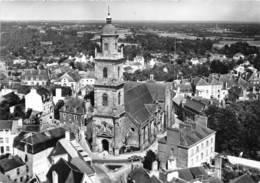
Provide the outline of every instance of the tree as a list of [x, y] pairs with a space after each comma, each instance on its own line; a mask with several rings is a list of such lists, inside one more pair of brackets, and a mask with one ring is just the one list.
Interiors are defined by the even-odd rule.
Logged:
[[147, 151], [147, 152], [143, 162], [143, 167], [146, 169], [151, 170], [152, 168], [152, 164], [157, 158], [156, 154], [151, 150]]
[[225, 152], [231, 154], [237, 155], [241, 152], [243, 152], [243, 156], [247, 158], [258, 160], [260, 159], [257, 153], [260, 148], [260, 140], [259, 136], [260, 130], [260, 116], [259, 112], [260, 108], [260, 101], [245, 101], [243, 102], [239, 102], [232, 104], [226, 108], [221, 108], [214, 106], [210, 106], [206, 112], [208, 119], [208, 123], [209, 127], [217, 132], [216, 137], [216, 151], [221, 153]]
[[59, 100], [55, 106], [54, 107], [54, 119], [60, 119], [59, 110], [62, 109], [60, 108], [64, 106], [64, 101], [63, 100]]

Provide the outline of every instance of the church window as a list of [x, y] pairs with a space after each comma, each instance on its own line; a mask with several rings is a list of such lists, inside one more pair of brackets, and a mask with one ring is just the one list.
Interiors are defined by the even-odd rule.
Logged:
[[120, 77], [120, 67], [118, 67], [118, 77]]
[[105, 68], [107, 67], [103, 68], [103, 78], [107, 78], [107, 68]]
[[105, 92], [102, 97], [103, 102], [102, 100], [103, 107], [104, 106], [108, 106], [108, 96]]
[[104, 43], [104, 50], [107, 51], [108, 51], [108, 43]]
[[122, 104], [121, 103], [121, 93], [119, 91], [118, 96], [118, 105]]

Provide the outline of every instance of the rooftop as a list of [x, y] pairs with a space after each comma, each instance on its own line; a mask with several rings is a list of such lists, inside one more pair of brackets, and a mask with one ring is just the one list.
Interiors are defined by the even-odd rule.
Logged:
[[17, 156], [9, 157], [5, 158], [0, 160], [0, 170], [3, 174], [4, 173], [19, 167], [25, 165], [25, 164], [22, 159], [19, 156], [15, 155]]

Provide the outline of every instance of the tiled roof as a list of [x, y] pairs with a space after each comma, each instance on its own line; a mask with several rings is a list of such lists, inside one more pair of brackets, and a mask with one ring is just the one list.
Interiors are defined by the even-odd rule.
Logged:
[[205, 79], [201, 78], [196, 85], [197, 86], [205, 86], [210, 84], [205, 80]]
[[230, 183], [255, 183], [255, 181], [253, 181], [253, 180], [249, 175], [245, 174], [235, 179], [230, 181]]
[[200, 113], [203, 112], [204, 108], [205, 108], [205, 104], [202, 103], [202, 102], [195, 100], [191, 99], [187, 99], [185, 103], [184, 102], [184, 107], [188, 108], [196, 112], [196, 113]]
[[155, 81], [149, 81], [151, 82], [146, 82], [145, 84], [148, 89], [149, 90], [151, 95], [153, 99], [153, 101], [159, 100], [157, 101], [163, 101], [165, 100], [165, 96], [166, 84], [162, 84], [154, 82]]
[[25, 164], [22, 159], [18, 156], [17, 155], [10, 158], [7, 158], [9, 157], [0, 160], [0, 171], [3, 173], [7, 172], [14, 169], [24, 165]]
[[89, 176], [91, 176], [95, 174], [95, 170], [92, 166], [88, 164], [80, 158], [78, 157], [73, 158], [71, 159], [71, 163], [77, 167], [80, 171], [85, 173]]
[[0, 130], [12, 130], [13, 125], [13, 121], [11, 120], [0, 120]]
[[150, 116], [150, 114], [146, 107], [145, 108], [145, 104], [149, 104], [153, 103], [153, 99], [149, 91], [145, 85], [137, 85], [137, 86], [125, 91], [125, 106], [126, 112], [130, 113], [131, 117], [132, 117], [140, 123], [140, 124], [148, 120]]
[[165, 93], [166, 85], [152, 82], [144, 83], [131, 82], [127, 82], [124, 86], [125, 92], [125, 109], [131, 118], [133, 118], [140, 124], [148, 120], [151, 115], [151, 114], [155, 109], [155, 101], [159, 101], [164, 102], [165, 98]]
[[205, 138], [214, 133], [216, 132], [208, 128], [198, 124], [197, 123], [195, 129], [191, 129], [185, 128], [181, 130], [180, 143], [181, 146], [191, 146], [195, 144], [201, 140]]
[[58, 178], [58, 183], [78, 183], [82, 182], [84, 175], [79, 169], [69, 162], [68, 162], [62, 158], [56, 163], [57, 164], [52, 165], [47, 174], [47, 179], [51, 182], [53, 182], [52, 177], [52, 173], [54, 170], [57, 174]]
[[14, 147], [19, 149], [23, 151], [25, 150], [25, 146], [27, 143], [28, 148], [29, 149], [27, 149], [29, 153], [34, 154], [42, 151], [50, 147], [54, 147], [59, 139], [64, 138], [65, 134], [65, 129], [64, 129], [60, 127], [58, 128], [57, 128], [42, 132], [30, 135], [24, 132], [21, 133], [15, 138], [14, 143]]
[[27, 69], [29, 70], [25, 70], [23, 75], [22, 78], [22, 79], [27, 80], [31, 80], [32, 77], [33, 79], [34, 80], [47, 80], [49, 79], [48, 75], [48, 71], [46, 70], [41, 70], [31, 69]]
[[79, 81], [81, 77], [80, 76], [77, 72], [73, 71], [75, 72], [69, 71], [71, 72], [67, 72], [63, 74], [63, 75], [59, 77], [57, 81], [61, 81], [63, 77], [64, 78], [65, 77], [66, 78], [71, 82], [78, 82]]
[[70, 97], [70, 98], [66, 100], [64, 106], [59, 110], [61, 111], [65, 111], [69, 113], [77, 113], [84, 114], [85, 112], [84, 100], [83, 100], [79, 98]]
[[182, 169], [178, 170], [179, 175], [179, 179], [180, 178], [187, 181], [191, 181], [198, 178], [203, 178], [201, 177], [205, 178], [208, 177], [208, 176], [203, 167], [194, 167], [190, 168]]
[[210, 84], [213, 85], [223, 85], [223, 83], [217, 79], [213, 78]]
[[130, 178], [136, 182], [134, 183], [149, 183], [151, 182], [149, 174], [148, 174], [144, 168], [140, 167], [137, 167], [135, 168], [130, 172], [129, 177], [132, 177]]

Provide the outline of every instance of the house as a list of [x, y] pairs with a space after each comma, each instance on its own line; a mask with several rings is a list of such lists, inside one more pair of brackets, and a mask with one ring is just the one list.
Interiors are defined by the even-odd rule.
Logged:
[[23, 160], [18, 156], [13, 156], [9, 155], [8, 157], [1, 159], [0, 160], [0, 172], [6, 176], [11, 180], [15, 182], [24, 183], [25, 183], [29, 180], [28, 169]]
[[59, 139], [61, 139], [65, 137], [65, 129], [61, 128], [56, 128], [41, 132], [32, 134], [33, 133], [26, 133], [22, 132], [15, 138], [14, 143], [14, 154], [19, 155], [28, 167], [28, 173], [31, 179], [32, 175], [36, 175], [41, 181], [46, 181], [46, 176], [47, 172], [50, 167], [50, 164], [48, 158], [49, 155], [55, 146]]
[[86, 174], [93, 182], [95, 182], [96, 176], [95, 170], [92, 165], [92, 161], [88, 154], [75, 139], [71, 139], [70, 136], [69, 132], [67, 131], [65, 135], [65, 138], [59, 140], [54, 148], [51, 152], [48, 158], [49, 158], [51, 164], [54, 165], [59, 162], [60, 159], [63, 159], [77, 167], [82, 172]]
[[187, 168], [191, 167], [200, 166], [205, 162], [210, 163], [211, 158], [213, 158], [215, 154], [215, 134], [216, 132], [208, 128], [203, 124], [197, 122], [192, 121], [188, 122], [180, 122], [179, 124], [175, 124], [175, 127], [167, 127], [167, 135], [158, 140], [158, 154], [161, 168], [167, 170], [167, 169], [172, 170], [178, 168]]
[[27, 61], [24, 59], [23, 59], [17, 58], [19, 59], [14, 59], [13, 62], [13, 64], [19, 64], [23, 65], [26, 64]]
[[199, 59], [197, 58], [193, 58], [189, 61], [193, 64], [191, 65], [196, 65], [201, 64]]
[[93, 86], [95, 83], [95, 75], [94, 71], [89, 71], [85, 72], [81, 71], [79, 72], [80, 78], [79, 83], [79, 87], [84, 87], [89, 85]]
[[151, 179], [149, 173], [142, 167], [135, 167], [129, 174], [127, 178], [128, 183], [129, 182], [142, 183], [151, 183]]
[[191, 83], [185, 82], [186, 83], [175, 84], [174, 86], [174, 90], [176, 93], [176, 95], [188, 96], [192, 96], [193, 91]]
[[43, 86], [47, 85], [49, 81], [49, 77], [48, 72], [47, 70], [41, 70], [31, 69], [27, 69], [29, 70], [25, 70], [23, 74], [22, 73], [21, 81], [23, 85], [36, 86]]
[[222, 54], [210, 54], [210, 59], [209, 57], [210, 62], [215, 61], [213, 60], [218, 60], [222, 62], [227, 60], [227, 59], [226, 55]]
[[60, 116], [60, 122], [65, 124], [70, 130], [77, 134], [79, 129], [84, 126], [85, 126], [86, 110], [86, 103], [83, 99], [71, 97], [64, 101], [64, 103], [63, 107], [59, 110]]
[[67, 161], [62, 158], [58, 161], [58, 162], [51, 166], [51, 167], [47, 173], [47, 179], [49, 182], [56, 183], [94, 183], [87, 175], [85, 172], [83, 172], [73, 164], [72, 163]]
[[51, 98], [50, 92], [46, 89], [42, 87], [39, 87], [35, 88], [31, 88], [31, 91], [27, 94], [25, 96], [25, 110], [28, 111], [28, 109], [31, 109], [35, 111], [42, 112], [45, 114], [48, 114], [52, 112], [53, 108], [53, 104]]
[[54, 80], [54, 84], [62, 86], [68, 86], [72, 88], [72, 90], [77, 91], [78, 91], [80, 85], [79, 84], [80, 79], [81, 79], [79, 74], [76, 72], [69, 71], [71, 72], [67, 72], [62, 75], [55, 81]]
[[195, 167], [180, 169], [166, 172], [162, 172], [160, 175], [161, 180], [168, 183], [188, 183], [192, 182], [201, 183], [205, 182], [210, 183], [223, 183], [221, 180], [214, 177], [209, 176], [208, 174], [203, 167], [199, 166]]
[[18, 132], [17, 131], [18, 127], [22, 125], [18, 123], [22, 123], [22, 121], [3, 120], [2, 120], [0, 120], [0, 155], [10, 153], [8, 154], [13, 154], [13, 145], [14, 139]]
[[223, 82], [217, 77], [216, 77], [213, 75], [206, 79], [204, 78], [202, 78], [197, 82], [196, 87], [196, 95], [203, 98], [209, 99], [214, 98], [220, 101], [224, 99], [226, 96], [228, 92], [227, 90], [223, 88]]
[[233, 55], [233, 60], [237, 61], [240, 60], [244, 60], [245, 58], [245, 56], [241, 53], [235, 53], [237, 54]]

